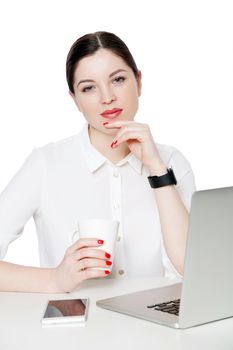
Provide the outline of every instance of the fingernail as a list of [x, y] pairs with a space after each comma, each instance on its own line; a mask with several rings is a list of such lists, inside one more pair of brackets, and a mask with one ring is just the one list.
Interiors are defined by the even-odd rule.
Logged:
[[109, 253], [105, 253], [105, 257], [109, 259], [111, 256]]
[[101, 245], [105, 242], [103, 240], [99, 240], [97, 241], [99, 245], [100, 243]]
[[106, 261], [106, 265], [110, 266], [111, 264], [112, 266], [112, 261]]
[[114, 145], [115, 146], [117, 143], [117, 141], [113, 142], [112, 141], [111, 147], [112, 149]]
[[110, 274], [110, 271], [106, 270], [105, 269], [105, 273], [106, 275]]
[[104, 125], [109, 124], [109, 122], [104, 122], [103, 125], [106, 126]]

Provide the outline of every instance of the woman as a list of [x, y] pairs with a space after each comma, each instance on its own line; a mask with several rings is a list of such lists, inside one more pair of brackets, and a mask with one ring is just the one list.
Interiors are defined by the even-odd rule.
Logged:
[[120, 221], [119, 236], [117, 244], [112, 277], [119, 278], [138, 276], [160, 276], [170, 272], [181, 275], [183, 271], [188, 215], [192, 193], [195, 189], [193, 174], [188, 162], [176, 148], [156, 143], [151, 134], [149, 125], [134, 121], [138, 106], [138, 99], [141, 94], [141, 83], [142, 75], [127, 47], [121, 39], [112, 33], [104, 32], [83, 35], [72, 46], [68, 54], [66, 66], [67, 80], [71, 97], [86, 120], [85, 125], [79, 133], [66, 139], [34, 149], [21, 168], [0, 196], [0, 247], [1, 259], [5, 254], [9, 243], [20, 235], [28, 219], [33, 216], [35, 221], [38, 237], [41, 268], [27, 267], [0, 261], [0, 290], [7, 291], [47, 292], [51, 293], [72, 291], [86, 279], [107, 277], [107, 270], [89, 269], [93, 267], [105, 267], [112, 263], [108, 252], [95, 248], [103, 245], [96, 231], [96, 237], [88, 239], [80, 239], [71, 244], [71, 237], [78, 219], [95, 218], [116, 219]]

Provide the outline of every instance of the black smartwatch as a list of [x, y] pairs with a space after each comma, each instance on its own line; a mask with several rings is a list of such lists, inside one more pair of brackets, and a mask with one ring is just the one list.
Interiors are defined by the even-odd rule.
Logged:
[[170, 169], [167, 169], [168, 173], [161, 176], [149, 176], [148, 179], [151, 187], [154, 188], [158, 188], [171, 185], [175, 185], [177, 184], [177, 180], [176, 179], [173, 171], [172, 168], [168, 168]]

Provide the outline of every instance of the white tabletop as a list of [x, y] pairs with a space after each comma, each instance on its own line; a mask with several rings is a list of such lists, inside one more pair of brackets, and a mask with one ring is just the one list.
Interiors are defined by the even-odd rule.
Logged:
[[[77, 350], [99, 349], [103, 350], [128, 349], [166, 349], [173, 350], [180, 349], [185, 350], [216, 349], [233, 350], [233, 318], [228, 319], [184, 330], [178, 330], [97, 307], [96, 300], [135, 291], [156, 287], [173, 283], [178, 281], [162, 278], [154, 279], [138, 279], [122, 280], [106, 279], [86, 281], [77, 291], [69, 294], [48, 294], [26, 293], [0, 293], [0, 350], [32, 350], [53, 349], [58, 350], [62, 349]], [[72, 297], [90, 298], [88, 319], [84, 327], [76, 326], [62, 326], [45, 328], [41, 326], [40, 320], [48, 298], [55, 299], [59, 297], [66, 299]]]

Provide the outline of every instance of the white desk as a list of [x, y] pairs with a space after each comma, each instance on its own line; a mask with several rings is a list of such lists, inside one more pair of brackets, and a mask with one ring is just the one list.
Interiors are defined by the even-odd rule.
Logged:
[[[228, 319], [184, 330], [177, 330], [139, 319], [103, 309], [96, 306], [96, 300], [126, 293], [173, 283], [167, 279], [161, 278], [160, 279], [114, 280], [109, 279], [86, 281], [81, 288], [73, 293], [64, 294], [10, 293], [0, 293], [0, 350], [41, 350], [46, 349], [90, 350], [96, 349], [106, 350], [143, 349], [174, 350], [178, 349], [187, 350], [233, 350], [233, 318]], [[75, 326], [70, 326], [42, 328], [40, 322], [46, 301], [50, 298], [55, 299], [59, 296], [63, 298], [73, 297], [90, 298], [90, 303], [88, 319], [85, 327]]]

